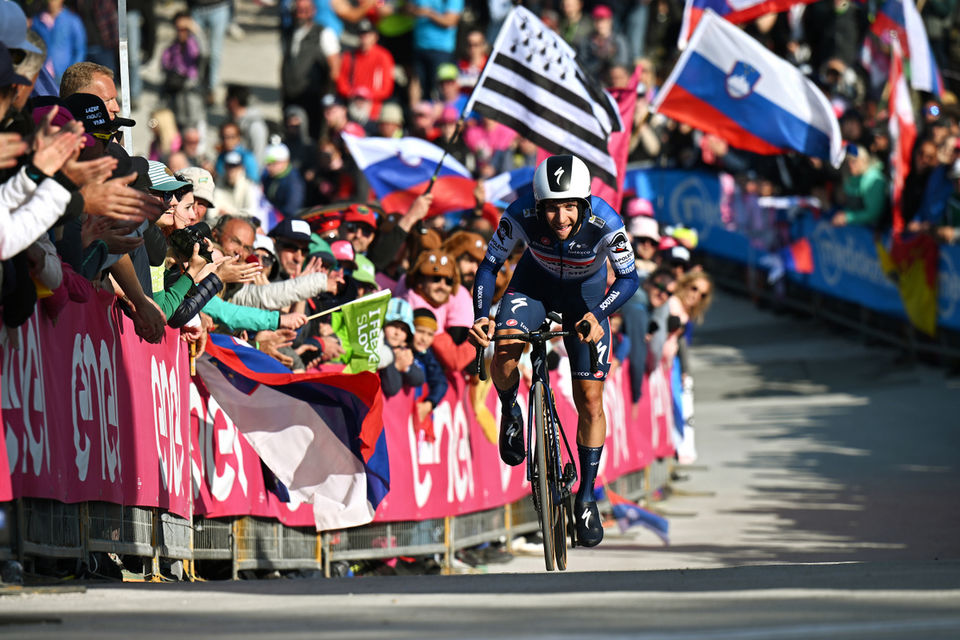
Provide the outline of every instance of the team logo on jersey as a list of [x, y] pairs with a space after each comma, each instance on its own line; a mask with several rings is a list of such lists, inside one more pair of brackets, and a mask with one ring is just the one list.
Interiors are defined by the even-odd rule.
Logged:
[[600, 228], [605, 227], [605, 220], [595, 215], [591, 214], [592, 215], [588, 218], [588, 222]]
[[603, 376], [604, 375], [602, 371], [598, 371], [592, 375], [598, 379], [602, 378]]
[[506, 321], [506, 326], [511, 327], [515, 327], [518, 323], [516, 319], [511, 318]]
[[626, 236], [623, 232], [618, 232], [608, 245], [613, 253], [622, 253], [630, 250], [630, 244]]
[[523, 216], [524, 218], [528, 218], [535, 217], [536, 215], [536, 209], [534, 208], [526, 208], [528, 209], [523, 209]]
[[542, 236], [540, 240], [541, 243], [545, 245], [550, 245], [550, 240], [547, 236]]
[[502, 243], [506, 244], [512, 237], [513, 232], [511, 224], [507, 218], [503, 216], [497, 229], [497, 236]]

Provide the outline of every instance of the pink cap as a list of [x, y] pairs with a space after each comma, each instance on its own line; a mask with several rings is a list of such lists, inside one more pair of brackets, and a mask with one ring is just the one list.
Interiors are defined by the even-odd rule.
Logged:
[[[61, 105], [44, 105], [34, 109], [31, 115], [36, 125], [39, 125], [45, 116], [57, 106], [58, 110], [51, 122], [52, 126], [61, 127], [65, 124], [74, 120], [74, 118], [69, 110]], [[84, 142], [86, 147], [92, 147], [96, 141], [94, 137], [89, 133], [84, 133]]]
[[339, 240], [331, 244], [331, 250], [335, 258], [339, 261], [346, 261], [351, 262], [355, 260], [355, 255], [354, 250], [350, 242], [346, 240]]
[[613, 18], [613, 14], [612, 10], [606, 5], [597, 5], [593, 10], [591, 15], [593, 19]]
[[627, 216], [631, 218], [637, 216], [645, 216], [654, 217], [654, 212], [653, 205], [649, 200], [641, 198], [635, 198], [629, 202], [626, 208]]
[[638, 216], [630, 219], [629, 232], [635, 238], [649, 238], [659, 243], [661, 239], [658, 223], [654, 218], [646, 216]]

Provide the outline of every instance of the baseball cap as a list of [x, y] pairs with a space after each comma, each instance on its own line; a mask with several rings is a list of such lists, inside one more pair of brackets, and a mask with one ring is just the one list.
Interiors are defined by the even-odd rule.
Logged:
[[355, 99], [372, 100], [372, 93], [368, 86], [360, 85], [355, 87], [351, 95], [351, 99]]
[[351, 204], [345, 211], [344, 218], [344, 222], [351, 223], [351, 222], [367, 224], [375, 229], [377, 228], [377, 221], [375, 213], [368, 206], [361, 204]]
[[103, 100], [94, 94], [84, 93], [77, 93], [65, 98], [62, 102], [75, 118], [82, 122], [86, 132], [90, 133], [97, 137], [103, 137], [97, 134], [113, 134], [122, 127], [131, 127], [137, 124], [134, 120], [118, 116], [111, 120]]
[[309, 223], [304, 220], [294, 219], [285, 219], [272, 228], [268, 235], [275, 240], [282, 239], [300, 243], [306, 248], [311, 240], [311, 229]]
[[340, 95], [331, 93], [323, 96], [321, 100], [321, 104], [324, 109], [326, 109], [336, 105], [345, 106], [344, 99]]
[[274, 255], [276, 255], [275, 245], [273, 239], [268, 236], [258, 233], [253, 244], [254, 250], [259, 249], [263, 249]]
[[404, 122], [403, 111], [401, 106], [395, 103], [389, 102], [382, 105], [382, 106], [379, 118], [379, 122], [384, 123], [392, 123], [403, 126]]
[[330, 244], [315, 232], [311, 233], [311, 237], [308, 249], [310, 253], [324, 252], [331, 253]]
[[0, 87], [7, 87], [11, 85], [29, 85], [32, 83], [27, 78], [15, 72], [9, 51], [6, 47], [0, 46]]
[[374, 31], [374, 26], [371, 20], [367, 18], [363, 18], [356, 23], [357, 33], [365, 33]]
[[10, 0], [0, 0], [0, 43], [11, 49], [20, 49], [39, 54], [43, 53], [39, 48], [29, 42], [27, 38], [27, 22], [26, 17], [22, 9], [17, 3]]
[[290, 152], [288, 147], [282, 143], [268, 145], [264, 151], [264, 163], [269, 164], [275, 162], [289, 161], [290, 157]]
[[356, 266], [351, 276], [359, 282], [376, 285], [376, 278], [375, 280], [376, 271], [372, 262], [365, 256], [361, 254], [357, 254], [354, 259]]
[[459, 77], [459, 71], [456, 65], [452, 63], [444, 63], [439, 65], [437, 71], [437, 81], [456, 81]]
[[235, 150], [231, 150], [224, 155], [224, 162], [225, 166], [230, 167], [243, 166], [243, 157], [239, 152]]
[[455, 123], [458, 119], [459, 113], [455, 107], [451, 106], [446, 106], [442, 112], [439, 122], [442, 124]]
[[351, 243], [346, 240], [339, 240], [334, 242], [330, 246], [333, 256], [339, 261], [344, 262], [353, 262], [355, 259], [355, 253]]
[[606, 5], [597, 5], [593, 10], [591, 15], [593, 19], [597, 19], [612, 18], [613, 14], [612, 10]]
[[[54, 107], [59, 107], [51, 122], [53, 126], [61, 127], [65, 124], [75, 119], [68, 109], [59, 104], [59, 99], [55, 97], [51, 96], [49, 100], [45, 100], [41, 103], [35, 102], [33, 103], [39, 105], [32, 108], [31, 115], [35, 124], [39, 125], [40, 123]], [[95, 139], [90, 133], [84, 133], [85, 146], [93, 146]], [[2, 58], [2, 53], [0, 53], [0, 58]], [[0, 61], [0, 66], [2, 66], [2, 61]]]
[[192, 186], [190, 182], [178, 180], [173, 173], [164, 163], [157, 161], [148, 161], [148, 174], [151, 184], [150, 188], [157, 191], [169, 192], [177, 190], [185, 187]]
[[650, 217], [641, 215], [631, 219], [629, 230], [630, 234], [635, 238], [649, 238], [659, 243], [661, 236], [659, 232], [659, 226], [656, 220]]
[[690, 253], [688, 249], [680, 245], [678, 245], [670, 248], [665, 251], [665, 256], [667, 260], [675, 262], [683, 262], [685, 263], [690, 261]]
[[189, 167], [182, 170], [176, 174], [178, 177], [189, 182], [193, 185], [195, 198], [200, 198], [208, 202], [212, 205], [214, 204], [213, 196], [215, 187], [213, 178], [209, 171], [200, 167]]
[[627, 203], [626, 211], [627, 217], [644, 216], [654, 216], [654, 211], [652, 203], [648, 200], [644, 198], [634, 198]]

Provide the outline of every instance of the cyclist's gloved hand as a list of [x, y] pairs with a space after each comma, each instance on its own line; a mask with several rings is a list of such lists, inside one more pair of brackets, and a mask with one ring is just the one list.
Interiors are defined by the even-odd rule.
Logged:
[[[591, 312], [587, 312], [577, 324], [578, 335], [581, 342], [588, 342], [599, 343], [604, 336], [604, 332], [602, 327], [596, 318]], [[589, 332], [585, 335], [581, 328], [583, 322], [588, 322], [590, 328]]]
[[468, 338], [473, 345], [485, 348], [489, 345], [490, 341], [494, 334], [495, 325], [489, 318], [482, 318], [475, 321], [474, 325], [469, 330]]

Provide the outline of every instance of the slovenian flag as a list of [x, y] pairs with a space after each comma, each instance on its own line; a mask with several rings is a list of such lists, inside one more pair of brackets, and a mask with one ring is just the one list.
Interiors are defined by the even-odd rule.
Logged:
[[382, 397], [378, 375], [367, 372], [355, 374], [325, 373], [293, 374], [273, 358], [229, 336], [210, 334], [205, 356], [197, 361], [197, 372], [212, 395], [244, 435], [266, 465], [285, 486], [296, 501], [312, 503], [317, 530], [332, 530], [362, 525], [372, 521], [377, 507], [389, 489], [389, 467], [382, 416]]
[[635, 526], [641, 526], [651, 531], [659, 537], [665, 545], [669, 545], [669, 524], [666, 519], [617, 494], [605, 485], [603, 491], [612, 508], [612, 513], [622, 533]]
[[905, 56], [910, 62], [910, 83], [914, 89], [931, 93], [940, 96], [943, 89], [943, 81], [932, 51], [921, 15], [912, 0], [885, 0], [880, 6], [871, 30], [885, 42], [889, 43], [893, 36], [898, 40]]
[[484, 181], [485, 197], [487, 202], [490, 202], [501, 208], [505, 208], [520, 196], [532, 192], [533, 175], [536, 169], [532, 166], [526, 166], [499, 174]]
[[684, 49], [705, 11], [709, 9], [733, 24], [737, 24], [749, 21], [769, 13], [782, 12], [798, 4], [808, 4], [817, 0], [686, 0], [681, 29], [678, 41], [678, 48]]
[[822, 159], [837, 168], [842, 162], [844, 152], [839, 124], [828, 98], [793, 65], [775, 55], [743, 31], [707, 9], [683, 54], [654, 100], [653, 110], [698, 129], [721, 137], [737, 148], [767, 155], [781, 154], [791, 150]]
[[467, 169], [449, 154], [445, 157], [442, 149], [425, 140], [413, 137], [396, 138], [362, 138], [344, 133], [343, 138], [347, 147], [385, 210], [389, 213], [405, 213], [415, 198], [425, 191], [438, 165], [443, 162], [431, 192], [434, 198], [428, 216], [464, 210], [472, 210], [476, 203], [474, 193], [476, 183]]

